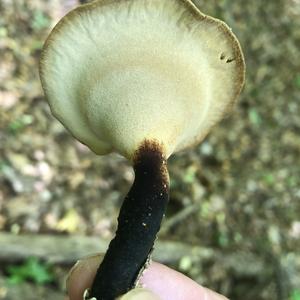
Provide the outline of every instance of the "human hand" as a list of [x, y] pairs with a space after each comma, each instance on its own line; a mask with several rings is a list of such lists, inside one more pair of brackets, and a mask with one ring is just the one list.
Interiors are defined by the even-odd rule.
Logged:
[[[161, 264], [154, 262], [153, 261], [143, 273], [139, 281], [138, 287], [121, 297], [121, 300], [226, 300], [227, 298], [208, 289], [199, 285], [191, 279], [180, 273]], [[91, 286], [98, 267], [102, 259], [102, 255], [97, 255], [85, 258], [77, 262], [71, 270], [67, 282], [67, 289], [70, 300], [82, 300], [83, 294], [86, 289]]]

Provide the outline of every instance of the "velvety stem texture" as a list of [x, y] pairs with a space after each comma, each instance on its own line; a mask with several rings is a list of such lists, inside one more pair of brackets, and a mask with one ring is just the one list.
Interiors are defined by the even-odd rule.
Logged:
[[135, 179], [132, 187], [123, 202], [118, 219], [118, 226], [115, 237], [110, 243], [108, 250], [98, 270], [89, 294], [90, 298], [94, 297], [98, 300], [114, 300], [119, 296], [124, 294], [133, 288], [140, 271], [144, 266], [152, 249], [164, 215], [169, 197], [169, 183], [166, 162], [159, 144], [147, 141], [138, 149], [134, 156], [134, 163]]

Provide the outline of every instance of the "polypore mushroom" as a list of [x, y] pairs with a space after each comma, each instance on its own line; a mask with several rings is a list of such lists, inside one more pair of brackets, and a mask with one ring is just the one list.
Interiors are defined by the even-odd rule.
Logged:
[[202, 14], [191, 0], [99, 0], [79, 7], [67, 14], [55, 27], [46, 41], [41, 57], [40, 70], [42, 85], [53, 113], [78, 140], [85, 144], [97, 154], [105, 154], [114, 151], [126, 157], [133, 165], [135, 172], [135, 179], [132, 187], [123, 203], [118, 220], [118, 229], [99, 268], [88, 297], [111, 300], [133, 288], [139, 273], [145, 264], [150, 254], [163, 217], [168, 199], [168, 173], [165, 160], [173, 153], [201, 142], [210, 130], [234, 105], [244, 83], [244, 59], [238, 41], [227, 25], [221, 21]]

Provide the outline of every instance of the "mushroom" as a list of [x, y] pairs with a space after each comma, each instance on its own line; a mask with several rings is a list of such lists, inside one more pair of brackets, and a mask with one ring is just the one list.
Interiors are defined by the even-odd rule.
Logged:
[[135, 180], [121, 207], [116, 235], [111, 242], [87, 297], [109, 300], [114, 299], [134, 287], [140, 273], [150, 256], [169, 198], [169, 181], [166, 161], [171, 154], [198, 144], [202, 141], [214, 125], [230, 111], [236, 102], [244, 83], [245, 69], [243, 54], [238, 41], [230, 29], [224, 22], [205, 15], [189, 0], [98, 0], [78, 7], [63, 17], [50, 34], [43, 48], [40, 64], [40, 75], [43, 88], [53, 114], [74, 136], [97, 154], [101, 155], [117, 151], [132, 163], [135, 173]]

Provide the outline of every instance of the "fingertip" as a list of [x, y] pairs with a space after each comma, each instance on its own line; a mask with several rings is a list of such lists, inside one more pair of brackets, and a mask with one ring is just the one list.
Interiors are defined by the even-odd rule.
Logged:
[[140, 286], [147, 288], [159, 295], [164, 300], [180, 300], [184, 299], [189, 300], [224, 300], [228, 299], [221, 295], [202, 286], [198, 284], [194, 281], [186, 276], [164, 265], [154, 262], [152, 262], [149, 266], [143, 273], [139, 281]]

